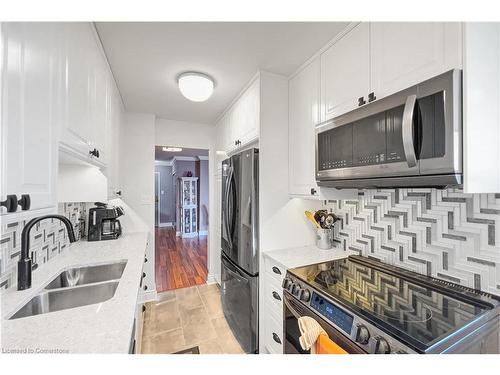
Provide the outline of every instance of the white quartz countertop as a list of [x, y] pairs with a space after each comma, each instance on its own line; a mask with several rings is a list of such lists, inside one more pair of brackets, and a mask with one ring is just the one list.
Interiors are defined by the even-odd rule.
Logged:
[[[139, 287], [143, 267], [148, 233], [144, 232], [126, 233], [116, 240], [93, 242], [81, 241], [71, 244], [65, 252], [33, 273], [32, 287], [24, 291], [17, 291], [14, 287], [1, 294], [1, 337], [2, 353], [18, 350], [26, 352], [55, 351], [74, 353], [128, 353], [133, 326]], [[127, 263], [115, 293], [111, 299], [101, 303], [11, 320], [6, 319], [21, 307], [46, 286], [49, 281], [64, 269], [75, 266], [90, 265], [120, 261], [125, 259]]]
[[318, 263], [344, 258], [357, 252], [347, 251], [336, 249], [335, 248], [327, 250], [320, 249], [314, 245], [294, 248], [288, 248], [276, 250], [272, 250], [264, 253], [265, 256], [277, 262], [288, 269]]

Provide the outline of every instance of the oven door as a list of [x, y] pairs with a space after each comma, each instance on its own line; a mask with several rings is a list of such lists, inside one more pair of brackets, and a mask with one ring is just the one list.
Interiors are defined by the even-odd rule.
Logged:
[[367, 354], [365, 352], [339, 331], [332, 326], [310, 309], [299, 302], [286, 291], [284, 289], [283, 294], [284, 309], [283, 314], [283, 322], [285, 342], [284, 343], [284, 354], [310, 354], [310, 350], [305, 351], [301, 348], [299, 340], [300, 334], [298, 323], [298, 319], [303, 316], [308, 316], [315, 319], [327, 333], [330, 339], [350, 354]]

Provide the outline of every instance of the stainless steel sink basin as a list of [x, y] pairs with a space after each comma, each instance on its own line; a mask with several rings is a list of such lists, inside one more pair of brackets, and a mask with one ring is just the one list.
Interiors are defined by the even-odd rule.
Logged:
[[119, 279], [122, 275], [127, 262], [125, 261], [118, 262], [98, 265], [77, 267], [66, 270], [62, 272], [52, 280], [45, 288], [47, 290], [71, 287], [88, 284]]
[[118, 281], [109, 281], [95, 284], [49, 291], [43, 291], [34, 297], [13, 315], [8, 319], [10, 320], [57, 311], [94, 304], [103, 302], [110, 299], [114, 296], [116, 290], [119, 283]]

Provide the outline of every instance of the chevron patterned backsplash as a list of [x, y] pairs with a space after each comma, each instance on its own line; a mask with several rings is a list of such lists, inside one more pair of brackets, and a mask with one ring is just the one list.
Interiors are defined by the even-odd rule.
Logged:
[[[64, 251], [68, 246], [69, 242], [64, 224], [58, 220], [48, 219], [39, 223], [32, 228], [31, 233], [30, 242], [31, 246], [30, 250], [33, 262], [37, 267], [34, 271], [45, 264]], [[20, 255], [21, 232], [26, 222], [26, 220], [12, 222], [2, 223], [1, 227], [0, 248], [0, 291], [17, 285], [17, 265]], [[73, 224], [75, 234], [78, 240], [80, 236], [80, 225], [86, 226], [85, 224], [87, 216], [87, 203], [60, 203], [58, 209], [59, 214], [67, 216]]]
[[340, 229], [335, 241], [335, 248], [354, 250], [362, 255], [417, 272], [495, 294], [500, 295], [500, 194], [466, 194], [458, 189], [439, 190], [430, 189], [397, 189], [359, 190], [357, 200], [333, 200], [325, 202], [327, 208], [341, 218]]

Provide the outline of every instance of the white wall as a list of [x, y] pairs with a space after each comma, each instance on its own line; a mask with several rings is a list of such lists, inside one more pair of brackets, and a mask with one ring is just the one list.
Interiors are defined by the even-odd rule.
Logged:
[[[215, 170], [215, 126], [207, 124], [180, 121], [157, 118], [155, 126], [155, 145], [168, 146], [176, 146], [190, 148], [209, 149], [209, 171]], [[214, 245], [214, 237], [209, 234], [207, 259], [208, 265], [208, 282], [213, 281], [214, 275], [220, 267], [220, 249]], [[214, 222], [212, 218], [216, 211], [211, 203], [215, 193], [215, 180], [213, 175], [210, 171], [209, 188], [210, 196], [209, 205], [210, 209], [209, 211], [210, 223]]]
[[151, 238], [151, 246], [149, 246], [146, 256], [150, 261], [145, 264], [146, 277], [145, 282], [149, 290], [156, 290], [154, 274], [154, 237], [153, 233], [154, 225], [154, 162], [155, 158], [154, 154], [155, 136], [155, 116], [151, 114], [135, 113], [126, 112], [123, 116], [123, 120], [120, 135], [120, 182], [122, 193], [122, 198], [139, 216], [147, 225], [150, 230]]

